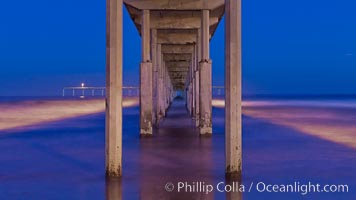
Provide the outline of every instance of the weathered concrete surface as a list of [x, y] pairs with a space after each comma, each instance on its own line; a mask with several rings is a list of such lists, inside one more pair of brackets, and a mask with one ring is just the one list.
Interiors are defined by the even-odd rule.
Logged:
[[200, 81], [199, 86], [200, 84], [200, 96], [199, 98], [200, 102], [199, 107], [200, 107], [199, 111], [200, 117], [199, 127], [201, 135], [207, 135], [212, 134], [212, 103], [211, 105], [212, 97], [212, 63], [210, 59], [209, 36], [209, 10], [202, 10], [201, 13], [202, 16], [201, 21], [201, 59], [199, 67], [200, 74], [199, 75]]
[[152, 107], [153, 105], [152, 120], [153, 124], [156, 125], [158, 121], [158, 107], [157, 103], [158, 83], [158, 64], [160, 57], [158, 58], [158, 54], [161, 54], [161, 52], [158, 52], [157, 47], [158, 46], [157, 39], [157, 30], [155, 29], [151, 29], [151, 52], [153, 68], [152, 83]]
[[183, 45], [179, 44], [165, 44], [163, 45], [162, 46], [162, 52], [166, 54], [170, 53], [171, 54], [185, 54], [189, 53], [189, 54], [193, 53], [194, 47], [194, 45], [192, 44]]
[[152, 105], [153, 107], [152, 100], [152, 63], [148, 62], [144, 63], [141, 63], [140, 68], [140, 83], [141, 87], [140, 92], [140, 134], [143, 135], [152, 135], [152, 116], [153, 110]]
[[196, 42], [196, 32], [186, 31], [176, 32], [178, 31], [173, 32], [165, 31], [160, 30], [158, 33], [158, 43], [163, 44], [192, 44]]
[[242, 168], [242, 103], [241, 70], [242, 66], [241, 57], [241, 0], [226, 0], [226, 19], [225, 43], [226, 47], [225, 87], [225, 97], [226, 101], [225, 110], [225, 123], [226, 145], [225, 144], [226, 152], [226, 174], [235, 176], [241, 174]]
[[[199, 127], [200, 121], [200, 75], [199, 77], [200, 71], [200, 66], [199, 62], [201, 61], [201, 42], [197, 42], [195, 50], [196, 54], [196, 67], [195, 71], [196, 91], [196, 112], [196, 127]], [[198, 29], [197, 34], [197, 41], [201, 41], [201, 33], [200, 29]]]
[[191, 10], [208, 9], [212, 10], [222, 6], [224, 4], [224, 0], [202, 0], [186, 1], [179, 0], [175, 1], [167, 0], [144, 0], [146, 1], [138, 0], [125, 0], [125, 3], [133, 6], [140, 9], [155, 9], [160, 8], [163, 10]]
[[209, 16], [210, 12], [209, 10], [202, 10], [201, 13], [201, 28], [200, 26], [201, 32], [201, 61], [209, 61], [210, 59], [210, 40], [209, 42], [210, 36], [210, 25], [209, 27], [210, 20]]
[[106, 172], [107, 176], [114, 177], [121, 176], [122, 170], [122, 93], [122, 22], [123, 18], [122, 9], [122, 0], [107, 0], [107, 39], [106, 50], [107, 54], [106, 71], [106, 133]]
[[[171, 14], [163, 17], [161, 16], [157, 16], [153, 15], [150, 22], [151, 24], [151, 28], [158, 29], [195, 29], [199, 27], [200, 25], [200, 18], [189, 15], [185, 16], [186, 15], [171, 15]], [[219, 18], [215, 17], [211, 17], [209, 26], [211, 26], [215, 25], [219, 22]], [[135, 21], [136, 23], [140, 22], [141, 18], [136, 18]]]
[[153, 91], [152, 87], [153, 81], [153, 65], [151, 59], [151, 42], [150, 19], [150, 10], [143, 10], [141, 13], [142, 17], [141, 18], [142, 38], [141, 43], [142, 41], [142, 62], [140, 66], [140, 135], [152, 135], [153, 116]]
[[158, 43], [157, 46], [157, 62], [156, 89], [156, 100], [152, 103], [156, 104], [156, 108], [155, 112], [156, 118], [156, 126], [160, 125], [159, 124], [159, 123], [164, 116], [165, 115], [164, 111], [163, 98], [164, 100], [163, 91], [164, 84], [163, 81], [163, 70], [164, 64], [163, 59], [163, 55], [161, 51], [161, 44]]
[[148, 10], [142, 10], [141, 12], [141, 16], [142, 16], [140, 21], [141, 25], [141, 34], [142, 38], [141, 43], [142, 43], [141, 48], [142, 46], [142, 62], [151, 62], [151, 52], [150, 45], [151, 35], [150, 16], [150, 11]]
[[210, 62], [201, 62], [200, 65], [200, 99], [200, 113], [199, 111], [200, 117], [200, 122], [199, 127], [201, 136], [202, 135], [208, 135], [212, 134], [212, 81], [212, 75], [211, 71], [212, 63]]

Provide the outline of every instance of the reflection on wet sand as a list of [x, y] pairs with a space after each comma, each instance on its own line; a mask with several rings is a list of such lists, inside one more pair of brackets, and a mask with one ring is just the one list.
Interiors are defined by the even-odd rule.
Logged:
[[[154, 138], [142, 138], [140, 141], [139, 168], [139, 173], [140, 180], [139, 184], [140, 190], [140, 199], [214, 199], [214, 193], [206, 194], [202, 192], [197, 192], [196, 188], [193, 188], [195, 182], [213, 183], [214, 179], [214, 174], [212, 171], [213, 162], [212, 157], [212, 142], [211, 138], [200, 138], [193, 122], [188, 115], [184, 106], [184, 101], [177, 100], [172, 105], [168, 113], [169, 117], [162, 122], [158, 131], [157, 128]], [[183, 188], [178, 191], [178, 182], [186, 182], [192, 187]], [[174, 185], [173, 191], [167, 192], [165, 186], [168, 182]]]
[[[243, 113], [244, 115], [258, 119], [262, 119], [275, 124], [289, 127], [298, 131], [330, 141], [344, 145], [349, 147], [356, 148], [356, 124], [354, 123], [356, 120], [356, 103], [352, 101], [348, 101], [344, 102], [340, 101], [312, 101], [302, 100], [300, 101], [294, 100], [292, 101], [245, 101], [243, 104]], [[215, 99], [212, 104], [217, 107], [224, 107], [224, 100]]]
[[[44, 124], [32, 130], [23, 129], [13, 134], [5, 134], [0, 137], [0, 199], [24, 199], [28, 200], [47, 199], [112, 199], [218, 199], [242, 199], [241, 193], [223, 193], [216, 190], [208, 195], [198, 192], [166, 192], [165, 185], [169, 181], [175, 184], [179, 181], [184, 181], [192, 184], [199, 181], [214, 185], [225, 180], [224, 169], [225, 165], [224, 156], [224, 109], [213, 108], [213, 138], [199, 138], [182, 104], [174, 104], [168, 114], [168, 118], [162, 124], [161, 128], [155, 132], [153, 138], [145, 138], [139, 139], [139, 107], [125, 108], [123, 120], [123, 176], [120, 182], [115, 181], [105, 181], [104, 171], [105, 155], [105, 140], [104, 136], [105, 120], [104, 113], [73, 118], [49, 125]], [[303, 133], [287, 126], [282, 126], [252, 117], [243, 116], [243, 184], [248, 185], [252, 182], [262, 181], [273, 184], [290, 183], [294, 181], [306, 182], [311, 181], [323, 184], [348, 184], [350, 188], [355, 188], [355, 168], [356, 164], [355, 149]], [[297, 193], [262, 193], [254, 191], [242, 193], [244, 199], [292, 200], [298, 200], [302, 198], [329, 200], [346, 200], [353, 199], [354, 193], [318, 193], [302, 196]], [[348, 118], [352, 121], [354, 110], [343, 110], [339, 115], [345, 114], [342, 120]], [[263, 112], [274, 113], [273, 109], [269, 108]], [[327, 119], [331, 116], [322, 114], [323, 119]], [[308, 112], [309, 118], [313, 118], [313, 112]], [[345, 128], [352, 123], [347, 121]]]
[[122, 200], [122, 179], [120, 178], [106, 178], [106, 200]]
[[[226, 192], [225, 194], [226, 200], [240, 200], [244, 199], [242, 197], [242, 192], [239, 191], [241, 190], [235, 190], [237, 191], [230, 192]], [[242, 181], [241, 177], [237, 177], [239, 178], [234, 178], [232, 179], [228, 178], [227, 177], [225, 181], [226, 185], [233, 185], [237, 183], [238, 184], [243, 184]], [[236, 187], [239, 188], [239, 186]]]
[[[0, 105], [0, 131], [5, 130], [24, 127], [29, 128], [29, 126], [35, 126], [37, 125], [55, 121], [82, 116], [102, 112], [104, 112], [105, 108], [105, 104], [104, 99], [64, 99], [62, 100], [30, 100], [18, 102], [2, 102]], [[129, 107], [138, 105], [138, 99], [130, 97], [131, 98], [125, 98], [123, 102], [123, 107]]]
[[[224, 174], [220, 165], [219, 167], [214, 159], [214, 144], [212, 138], [203, 137], [199, 137], [198, 131], [195, 127], [194, 121], [188, 115], [184, 106], [184, 101], [175, 100], [168, 113], [168, 117], [161, 123], [159, 129], [155, 129], [154, 136], [150, 138], [141, 138], [138, 145], [134, 151], [138, 154], [124, 153], [131, 162], [138, 162], [135, 164], [129, 164], [124, 170], [125, 172], [122, 178], [122, 182], [114, 179], [106, 182], [106, 194], [107, 200], [126, 199], [155, 199], [153, 200], [175, 199], [179, 200], [184, 199], [210, 200], [217, 199], [225, 199], [242, 200], [241, 193], [237, 192], [225, 193], [217, 191], [216, 186], [218, 182], [224, 181]], [[209, 192], [206, 189], [206, 185], [213, 185], [213, 191]], [[125, 187], [126, 196], [121, 194], [122, 186]], [[137, 182], [132, 182], [132, 177], [138, 177]], [[238, 179], [232, 179], [227, 185]], [[137, 154], [138, 158], [134, 158]], [[135, 193], [139, 193], [137, 197]], [[180, 189], [178, 183], [181, 187]]]
[[279, 125], [287, 126], [303, 133], [318, 137], [326, 140], [341, 144], [349, 147], [356, 148], [356, 123], [355, 125], [356, 118], [355, 114], [356, 110], [348, 109], [309, 107], [304, 108], [288, 106], [274, 106], [272, 107], [257, 108], [255, 107], [245, 107], [243, 113], [248, 116], [269, 121], [270, 122]]
[[[154, 185], [158, 182], [145, 182], [141, 184], [140, 191], [140, 199], [156, 200], [163, 199], [178, 199], [176, 200], [188, 199], [197, 200], [222, 199], [214, 197], [214, 191], [208, 194], [204, 191], [200, 191], [192, 192], [182, 191], [178, 192], [177, 189], [171, 192], [166, 191], [166, 187], [163, 192], [162, 187], [158, 193], [154, 192], [150, 186]], [[129, 197], [123, 197], [122, 188], [122, 178], [106, 178], [105, 190], [105, 194], [106, 200], [113, 200], [132, 199]], [[225, 192], [225, 200], [242, 200], [242, 193], [238, 189], [230, 192]], [[232, 185], [241, 183], [241, 179], [235, 180], [227, 179], [224, 185]], [[194, 189], [199, 190], [199, 188]], [[213, 189], [216, 190], [216, 188]], [[235, 186], [238, 187], [240, 186]]]

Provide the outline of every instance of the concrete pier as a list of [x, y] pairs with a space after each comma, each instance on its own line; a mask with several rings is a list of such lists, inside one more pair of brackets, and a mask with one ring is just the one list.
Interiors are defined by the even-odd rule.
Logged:
[[209, 10], [202, 10], [201, 15], [201, 58], [199, 70], [200, 74], [200, 99], [199, 97], [200, 103], [199, 105], [200, 109], [200, 122], [199, 127], [201, 135], [207, 135], [212, 134], [212, 76], [211, 72], [212, 68], [212, 64], [210, 59], [209, 40], [210, 39], [209, 34], [210, 34], [209, 27]]
[[157, 38], [157, 29], [152, 29], [151, 32], [151, 47], [152, 63], [153, 67], [152, 82], [152, 110], [153, 108], [152, 116], [152, 120], [154, 125], [157, 125], [158, 121], [158, 110], [157, 103], [158, 77], [158, 63]]
[[122, 1], [118, 0], [107, 0], [107, 40], [106, 49], [107, 53], [106, 70], [106, 86], [107, 90], [106, 97], [106, 137], [105, 135], [106, 141], [106, 176], [115, 177], [121, 176], [122, 170], [122, 97], [122, 26], [123, 17], [122, 10]]
[[151, 59], [151, 53], [150, 44], [151, 40], [150, 29], [150, 10], [143, 10], [142, 13], [141, 30], [142, 28], [142, 61], [140, 67], [140, 134], [143, 136], [147, 136], [152, 135], [152, 131], [153, 119], [152, 121], [153, 111], [153, 97], [152, 93], [153, 91], [152, 87], [153, 79], [152, 81], [153, 65]]
[[157, 91], [156, 96], [156, 125], [158, 126], [161, 120], [165, 115], [164, 102], [164, 94], [163, 96], [164, 84], [163, 80], [164, 74], [164, 63], [162, 54], [161, 49], [161, 44], [157, 44], [157, 83], [156, 88], [157, 86], [156, 93]]
[[234, 174], [241, 171], [241, 38], [240, 17], [241, 13], [240, 0], [202, 0], [174, 1], [164, 0], [160, 1], [152, 0], [143, 1], [129, 0], [119, 1], [107, 0], [108, 52], [107, 77], [107, 133], [107, 171], [110, 176], [121, 176], [121, 143], [122, 115], [121, 106], [122, 96], [121, 92], [122, 82], [122, 4], [124, 3], [129, 14], [142, 38], [142, 57], [140, 65], [140, 136], [153, 136], [153, 126], [160, 127], [160, 122], [165, 118], [167, 111], [178, 93], [185, 97], [185, 105], [200, 136], [212, 136], [212, 61], [210, 57], [210, 40], [213, 36], [221, 19], [226, 11], [226, 112], [226, 174]]
[[225, 87], [225, 132], [226, 146], [225, 144], [226, 152], [226, 174], [229, 176], [238, 176], [241, 174], [242, 166], [242, 123], [241, 119], [242, 115], [242, 102], [241, 98], [242, 94], [241, 85], [241, 64], [242, 66], [241, 57], [241, 0], [227, 0], [225, 5], [226, 17], [226, 32], [225, 41], [226, 48]]
[[195, 92], [195, 96], [196, 102], [195, 100], [195, 105], [196, 111], [195, 109], [196, 115], [195, 119], [196, 123], [196, 127], [199, 127], [200, 121], [200, 75], [199, 75], [200, 73], [199, 68], [200, 70], [200, 65], [199, 63], [201, 59], [201, 43], [198, 41], [201, 41], [201, 33], [200, 29], [197, 29], [197, 34], [196, 38], [197, 44], [196, 42], [196, 47], [195, 52], [196, 50], [196, 54], [195, 59], [196, 57], [195, 64], [196, 68], [195, 69], [195, 79], [196, 85]]

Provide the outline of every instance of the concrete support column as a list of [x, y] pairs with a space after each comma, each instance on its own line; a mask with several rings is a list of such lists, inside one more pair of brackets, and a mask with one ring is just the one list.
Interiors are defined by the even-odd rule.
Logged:
[[229, 176], [241, 176], [242, 164], [242, 126], [241, 122], [242, 112], [242, 102], [241, 98], [242, 94], [241, 83], [241, 64], [242, 66], [241, 57], [241, 0], [226, 0], [225, 2], [226, 20], [225, 29], [226, 34], [225, 39], [226, 56], [225, 77], [225, 123], [226, 151], [225, 149], [226, 157], [226, 174]]
[[190, 114], [190, 109], [189, 105], [190, 103], [189, 88], [188, 80], [186, 80], [185, 83], [186, 87], [185, 85], [185, 93], [186, 99], [185, 97], [186, 104], [186, 108]]
[[158, 71], [157, 46], [157, 29], [152, 29], [151, 32], [151, 52], [153, 69], [152, 88], [153, 88], [152, 92], [153, 100], [152, 98], [153, 105], [152, 120], [155, 125], [157, 125], [158, 121], [158, 115], [157, 98], [157, 94], [158, 86], [157, 88], [158, 78]]
[[169, 89], [169, 93], [170, 97], [169, 101], [169, 105], [172, 103], [173, 99], [173, 84], [171, 79], [170, 78], [170, 82], [169, 87], [170, 85]]
[[195, 49], [192, 54], [191, 63], [190, 75], [191, 79], [191, 100], [192, 98], [191, 107], [192, 109], [191, 114], [194, 119], [195, 115], [195, 59], [194, 61], [195, 57]]
[[201, 33], [200, 29], [198, 29], [197, 34], [196, 55], [196, 67], [195, 71], [196, 87], [196, 123], [196, 127], [199, 127], [200, 123], [200, 74], [199, 76], [200, 70], [199, 72], [200, 67], [201, 53]]
[[157, 106], [156, 104], [157, 110], [157, 119], [156, 121], [158, 126], [159, 121], [163, 118], [165, 114], [163, 102], [163, 97], [164, 99], [163, 92], [164, 87], [163, 78], [163, 67], [164, 61], [163, 63], [163, 58], [161, 50], [161, 44], [157, 44], [157, 73], [158, 71], [157, 76], [158, 80], [157, 81], [157, 91], [156, 100]]
[[170, 92], [171, 88], [171, 82], [168, 70], [167, 71], [167, 75], [168, 79], [166, 80], [168, 80], [167, 87], [167, 108], [168, 110], [171, 100]]
[[168, 70], [166, 67], [166, 76], [167, 80], [166, 78], [167, 83], [165, 84], [167, 84], [166, 87], [166, 110], [168, 109], [170, 101], [169, 99], [170, 99], [169, 95], [170, 85], [170, 79]]
[[196, 90], [195, 86], [196, 82], [195, 81], [195, 66], [196, 68], [195, 63], [195, 49], [193, 53], [192, 52], [191, 68], [192, 85], [192, 117], [195, 118], [195, 110], [196, 112], [195, 105], [195, 94]]
[[186, 77], [185, 84], [186, 100], [186, 107], [188, 111], [189, 114], [191, 114], [191, 98], [190, 91], [191, 93], [190, 76], [190, 67], [189, 69]]
[[209, 44], [210, 36], [210, 25], [209, 21], [210, 17], [210, 11], [208, 10], [202, 10], [201, 23], [201, 55], [202, 61], [209, 62], [210, 60], [210, 42]]
[[167, 70], [168, 77], [167, 75], [168, 79], [167, 96], [168, 97], [167, 100], [167, 110], [169, 108], [171, 101], [171, 80], [168, 72]]
[[193, 66], [191, 63], [189, 70], [188, 78], [189, 82], [188, 84], [189, 84], [189, 111], [191, 116], [193, 116], [193, 100], [194, 102], [193, 95], [193, 76], [192, 78], [193, 70]]
[[167, 80], [166, 75], [167, 77], [166, 70], [166, 64], [163, 60], [162, 58], [162, 71], [163, 69], [162, 74], [162, 100], [161, 98], [162, 102], [161, 103], [163, 112], [164, 114], [164, 118], [166, 115], [166, 84], [167, 86], [166, 78]]
[[142, 39], [142, 62], [140, 66], [140, 135], [152, 135], [152, 98], [153, 100], [152, 93], [152, 76], [153, 68], [151, 60], [150, 49], [150, 10], [143, 10], [142, 13], [141, 31]]
[[106, 156], [106, 175], [110, 177], [119, 177], [122, 173], [122, 35], [123, 31], [122, 22], [123, 18], [122, 7], [123, 3], [122, 0], [107, 0], [107, 17], [106, 15], [107, 23], [106, 64], [106, 123], [105, 134], [106, 142], [105, 140]]
[[142, 41], [141, 39], [142, 45], [142, 62], [151, 62], [150, 43], [150, 10], [143, 10], [141, 14], [142, 14], [141, 20], [141, 29]]
[[168, 83], [169, 75], [167, 69], [167, 67], [165, 63], [164, 74], [164, 105], [165, 113], [166, 113], [168, 106], [168, 97], [169, 99], [168, 95], [169, 97], [168, 93], [169, 81]]
[[199, 126], [200, 130], [200, 134], [204, 135], [208, 135], [212, 134], [212, 70], [212, 63], [210, 59], [209, 44], [210, 35], [209, 26], [209, 17], [210, 13], [209, 10], [202, 10], [201, 37], [201, 47], [202, 47], [201, 51], [200, 72], [200, 124]]

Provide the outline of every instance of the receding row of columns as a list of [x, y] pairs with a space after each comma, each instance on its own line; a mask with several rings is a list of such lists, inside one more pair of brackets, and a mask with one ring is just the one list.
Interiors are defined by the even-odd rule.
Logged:
[[166, 111], [174, 97], [173, 86], [167, 69], [163, 60], [161, 45], [157, 43], [157, 29], [150, 29], [150, 10], [143, 10], [142, 13], [141, 32], [142, 36], [142, 61], [140, 67], [140, 136], [149, 136], [153, 134], [153, 125], [158, 125], [160, 120], [166, 115]]
[[[225, 143], [226, 173], [232, 175], [239, 175], [242, 170], [242, 113], [241, 64], [241, 0], [225, 0], [226, 21], [225, 28], [226, 33], [225, 40], [225, 91]], [[210, 35], [209, 28], [209, 10], [202, 10], [202, 19], [201, 27], [197, 34], [197, 41], [195, 51], [193, 55], [194, 62], [192, 62], [187, 89], [187, 108], [196, 119], [196, 124], [199, 128], [201, 135], [212, 134], [212, 63], [210, 59], [209, 44]], [[200, 63], [195, 65], [196, 61]]]
[[[140, 136], [148, 136], [152, 135], [154, 125], [158, 125], [160, 121], [166, 116], [166, 112], [175, 95], [174, 83], [169, 74], [169, 70], [164, 58], [163, 44], [157, 43], [157, 30], [150, 27], [150, 10], [142, 10], [141, 25], [142, 47], [142, 58], [140, 66]], [[120, 176], [122, 163], [122, 83], [122, 0], [107, 0], [107, 70], [106, 127], [106, 171], [109, 176]], [[235, 174], [241, 172], [241, 56], [241, 0], [225, 0], [226, 22], [226, 73], [225, 77], [226, 111], [225, 121], [226, 141], [226, 174]], [[196, 40], [191, 56], [190, 65], [185, 84], [186, 89], [187, 107], [195, 121], [201, 135], [212, 135], [212, 64], [209, 47], [210, 35], [210, 10], [201, 10], [201, 27], [197, 29]]]
[[210, 17], [210, 10], [202, 10], [201, 21], [201, 27], [197, 31], [197, 35], [196, 44], [193, 52], [192, 53], [192, 60], [189, 72], [186, 83], [187, 99], [187, 108], [190, 113], [196, 121], [196, 126], [199, 127], [199, 131], [201, 135], [212, 135], [212, 62], [210, 58], [210, 50], [209, 46], [210, 42], [210, 25], [209, 21]]

